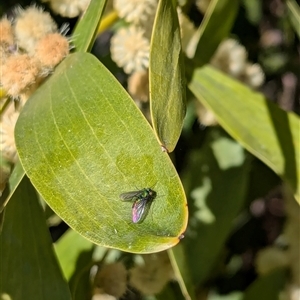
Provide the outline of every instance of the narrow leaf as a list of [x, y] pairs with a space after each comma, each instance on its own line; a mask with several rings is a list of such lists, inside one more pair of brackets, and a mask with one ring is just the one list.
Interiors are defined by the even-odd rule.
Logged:
[[287, 0], [286, 2], [287, 8], [287, 12], [290, 19], [290, 21], [299, 39], [300, 37], [300, 8], [298, 3], [294, 0]]
[[89, 241], [85, 239], [80, 235], [76, 232], [70, 229], [54, 244], [57, 257], [58, 257], [62, 270], [66, 279], [70, 280], [75, 271], [78, 266], [78, 260], [80, 256], [84, 251], [88, 253], [92, 251], [95, 245]]
[[0, 199], [0, 212], [2, 212], [5, 207], [15, 191], [19, 184], [23, 178], [25, 174], [25, 171], [24, 171], [20, 162], [17, 162], [15, 165], [13, 170], [10, 176], [7, 184], [4, 191], [1, 196]]
[[250, 152], [260, 159], [276, 173], [287, 181], [294, 192], [296, 198], [300, 203], [300, 158], [298, 154], [300, 153], [299, 129], [300, 123], [299, 117], [292, 113], [284, 111], [269, 101], [261, 94], [253, 91], [244, 85], [232, 79], [218, 71], [208, 66], [196, 70], [189, 85], [189, 87], [196, 97], [209, 109], [213, 111], [220, 124], [238, 141]]
[[7, 206], [5, 212], [5, 220], [2, 233], [0, 236], [0, 251], [1, 255], [0, 264], [0, 295], [7, 294], [9, 299], [36, 299], [47, 300], [58, 299], [65, 300], [71, 298], [67, 284], [63, 278], [53, 251], [52, 243], [48, 229], [45, 222], [44, 215], [35, 191], [27, 177], [24, 177]]
[[240, 0], [212, 0], [201, 24], [197, 31], [193, 40], [197, 40], [197, 46], [193, 57], [198, 66], [201, 66], [209, 62], [210, 59], [213, 54], [221, 41], [228, 36], [235, 20], [239, 6]]
[[93, 256], [95, 245], [71, 229], [69, 229], [55, 244], [55, 250], [60, 264], [65, 277], [68, 281], [73, 300], [78, 299], [85, 299], [87, 295], [89, 295], [91, 286], [90, 285], [90, 275], [91, 267], [93, 263]]
[[100, 23], [101, 17], [105, 7], [106, 0], [91, 0], [89, 5], [87, 9], [83, 15], [78, 22], [76, 27], [72, 35], [72, 43], [75, 47], [76, 51], [82, 51], [86, 52], [90, 51], [93, 45], [97, 32]]
[[183, 61], [181, 47], [180, 31], [177, 14], [173, 1], [167, 0], [160, 0], [159, 3], [153, 30], [151, 42], [149, 75], [150, 87], [150, 103], [153, 126], [160, 144], [169, 152], [173, 151], [176, 145], [182, 130], [183, 122], [186, 110], [185, 81], [183, 66]]
[[220, 129], [212, 129], [201, 149], [191, 152], [183, 176], [183, 181], [189, 197], [190, 216], [189, 221], [189, 227], [182, 242], [194, 284], [197, 285], [202, 283], [207, 279], [213, 268], [224, 246], [226, 240], [232, 229], [232, 225], [233, 221], [237, 216], [245, 202], [249, 178], [249, 165], [250, 161], [247, 157], [243, 148]]
[[250, 300], [254, 299], [259, 300], [268, 300], [281, 299], [280, 295], [284, 289], [287, 279], [287, 269], [277, 269], [263, 276], [258, 277], [246, 290], [244, 295], [243, 300]]
[[195, 293], [193, 287], [192, 280], [190, 275], [188, 266], [187, 261], [185, 256], [185, 252], [184, 248], [182, 244], [180, 244], [175, 247], [169, 250], [168, 251], [169, 256], [175, 275], [181, 289], [181, 291], [185, 299], [188, 300], [195, 299]]

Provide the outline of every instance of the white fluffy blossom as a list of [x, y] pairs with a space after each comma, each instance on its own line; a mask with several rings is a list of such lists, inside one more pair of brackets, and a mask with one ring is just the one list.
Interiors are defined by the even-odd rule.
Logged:
[[19, 111], [15, 111], [14, 107], [15, 106], [11, 103], [7, 110], [4, 113], [1, 117], [0, 124], [0, 148], [1, 154], [4, 158], [13, 163], [17, 162], [17, 152], [15, 143], [14, 132], [15, 125], [19, 116]]
[[121, 29], [112, 37], [111, 42], [111, 54], [112, 58], [118, 66], [123, 68], [125, 72], [129, 74], [135, 71], [139, 71], [147, 69], [149, 65], [149, 52], [150, 44], [148, 39], [144, 36], [144, 32], [141, 28], [133, 26], [129, 26], [131, 27]]
[[60, 15], [64, 17], [73, 18], [78, 16], [86, 10], [90, 2], [90, 0], [41, 0], [44, 2], [49, 2], [51, 7], [53, 11]]
[[155, 14], [157, 6], [157, 0], [114, 0], [114, 6], [116, 10], [117, 10], [120, 17], [125, 19], [128, 22], [138, 24], [149, 22], [149, 21], [154, 19]]

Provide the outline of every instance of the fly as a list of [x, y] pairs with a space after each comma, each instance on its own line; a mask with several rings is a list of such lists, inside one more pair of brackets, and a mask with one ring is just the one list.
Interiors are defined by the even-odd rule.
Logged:
[[144, 188], [144, 189], [136, 191], [127, 192], [120, 195], [120, 198], [124, 201], [134, 201], [132, 208], [132, 219], [133, 223], [138, 223], [143, 221], [147, 214], [149, 209], [152, 202], [156, 196], [156, 192], [150, 188]]

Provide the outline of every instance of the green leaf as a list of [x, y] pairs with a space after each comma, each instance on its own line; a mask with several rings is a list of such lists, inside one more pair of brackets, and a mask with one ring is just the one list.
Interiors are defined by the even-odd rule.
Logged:
[[153, 30], [151, 41], [149, 75], [150, 101], [150, 106], [153, 126], [160, 144], [169, 152], [173, 151], [176, 145], [182, 130], [184, 116], [186, 111], [185, 78], [183, 66], [183, 60], [181, 48], [181, 42], [180, 31], [176, 9], [172, 1], [168, 0], [160, 0], [159, 3]]
[[250, 152], [261, 160], [276, 173], [288, 182], [293, 191], [298, 202], [300, 202], [300, 158], [298, 154], [300, 153], [299, 128], [300, 124], [299, 117], [292, 113], [284, 111], [269, 101], [261, 94], [253, 91], [244, 85], [214, 69], [207, 66], [195, 71], [191, 80], [189, 87], [194, 94], [208, 109], [212, 110], [218, 121], [230, 135], [238, 141]]
[[290, 19], [290, 21], [299, 39], [300, 37], [300, 11], [299, 4], [294, 0], [287, 0], [286, 2], [287, 8], [287, 12]]
[[56, 253], [65, 277], [69, 282], [70, 289], [72, 294], [72, 299], [85, 299], [87, 294], [89, 295], [91, 286], [90, 279], [90, 273], [93, 262], [93, 256], [95, 245], [71, 229], [70, 229], [54, 244]]
[[254, 299], [259, 300], [268, 300], [281, 299], [280, 294], [284, 288], [287, 280], [287, 269], [279, 269], [257, 278], [247, 289], [244, 296], [243, 300], [250, 300]]
[[[102, 246], [115, 248], [130, 252], [146, 253], [164, 250], [178, 243], [180, 234], [185, 230], [187, 221], [187, 210], [184, 192], [174, 167], [167, 154], [162, 151], [147, 121], [132, 100], [108, 70], [92, 55], [85, 53], [75, 53], [67, 58], [45, 84], [41, 86], [26, 104], [16, 124], [15, 137], [19, 156], [25, 170], [36, 188], [52, 209], [72, 228], [91, 241]], [[132, 202], [120, 201], [120, 193], [152, 187], [157, 194], [144, 221], [140, 225], [131, 222]]]
[[225, 294], [223, 293], [219, 294], [215, 292], [217, 291], [212, 291], [209, 295], [207, 299], [208, 300], [243, 300], [243, 292], [239, 291], [229, 292], [231, 293]]
[[0, 234], [2, 231], [3, 225], [5, 217], [5, 207], [11, 198], [19, 184], [23, 178], [25, 174], [25, 172], [22, 167], [19, 161], [15, 164], [13, 171], [11, 173], [12, 166], [10, 163], [6, 162], [2, 159], [1, 162], [2, 163], [1, 168], [1, 189], [5, 188], [4, 189], [4, 190], [0, 197]]
[[199, 67], [209, 62], [210, 59], [213, 54], [222, 40], [227, 37], [231, 29], [236, 17], [240, 2], [239, 0], [212, 0], [210, 4], [202, 22], [196, 33], [194, 38], [198, 40], [197, 47], [195, 51], [193, 59]]
[[232, 229], [232, 223], [245, 203], [249, 178], [249, 165], [250, 161], [247, 157], [244, 150], [240, 145], [225, 134], [222, 129], [211, 129], [201, 149], [191, 152], [183, 176], [183, 181], [187, 192], [189, 196], [189, 208], [190, 214], [189, 223], [189, 227], [182, 242], [194, 284], [197, 285], [207, 279], [213, 268], [224, 246], [226, 240]]
[[76, 51], [82, 51], [86, 52], [90, 51], [93, 45], [97, 32], [103, 11], [104, 11], [106, 0], [91, 0], [89, 5], [87, 9], [78, 22], [74, 31], [72, 34], [72, 43], [75, 47]]
[[258, 26], [263, 16], [262, 14], [263, 12], [263, 5], [262, 1], [258, 0], [243, 0], [242, 3], [243, 6], [245, 10], [245, 14], [247, 18], [252, 25]]
[[178, 244], [177, 246], [169, 250], [168, 251], [169, 257], [178, 283], [181, 289], [181, 291], [184, 297], [184, 299], [188, 300], [191, 299], [195, 299], [195, 293], [192, 281], [190, 274], [190, 271], [188, 267], [187, 260], [185, 256], [185, 252], [182, 244]]
[[1, 255], [0, 264], [0, 295], [9, 294], [8, 298], [16, 300], [21, 299], [53, 299], [62, 300], [71, 299], [68, 286], [63, 278], [54, 254], [51, 240], [48, 229], [45, 222], [43, 210], [38, 202], [37, 194], [27, 177], [24, 177], [7, 206], [5, 212], [5, 220], [2, 233], [0, 237], [0, 251]]
[[8, 182], [3, 193], [0, 198], [0, 213], [1, 213], [7, 204], [14, 193], [19, 184], [23, 178], [25, 174], [25, 171], [24, 171], [20, 162], [17, 162], [14, 167], [13, 171], [10, 176]]
[[[84, 252], [91, 252], [95, 246], [95, 245], [86, 239], [85, 239], [80, 235], [76, 232], [70, 229], [54, 244], [55, 248], [56, 254], [58, 258], [63, 272], [66, 279], [68, 280], [72, 277], [78, 266], [77, 261], [80, 255]], [[90, 263], [90, 258], [89, 261]]]
[[186, 300], [180, 292], [179, 287], [174, 288], [174, 283], [168, 282], [160, 293], [155, 295], [155, 300], [166, 300], [164, 299], [171, 300]]

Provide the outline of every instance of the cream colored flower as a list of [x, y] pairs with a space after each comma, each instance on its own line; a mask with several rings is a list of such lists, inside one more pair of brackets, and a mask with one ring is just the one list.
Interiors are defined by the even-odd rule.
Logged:
[[299, 284], [297, 285], [292, 285], [289, 290], [290, 297], [289, 300], [299, 300], [300, 298], [300, 286]]
[[[0, 172], [0, 196], [2, 196], [3, 190], [4, 192], [7, 183], [9, 179], [12, 169], [10, 165], [6, 164], [4, 166], [3, 161], [1, 161]], [[0, 154], [0, 159], [3, 160], [1, 153]]]
[[68, 55], [70, 46], [67, 38], [58, 33], [50, 33], [45, 36], [38, 41], [36, 45], [35, 52], [35, 57], [40, 61], [41, 65], [44, 69], [52, 69]]
[[141, 266], [137, 266], [130, 270], [130, 284], [141, 292], [145, 295], [153, 295], [159, 293], [164, 287], [166, 283], [174, 278], [173, 271], [166, 252], [162, 252], [160, 253], [147, 255], [143, 255], [144, 260], [145, 264]]
[[[264, 74], [259, 64], [252, 64], [247, 61], [247, 54], [246, 49], [235, 40], [233, 39], [227, 39], [221, 43], [215, 53], [211, 59], [210, 64], [222, 71], [246, 84], [252, 88], [257, 88], [263, 84], [264, 80]], [[209, 126], [218, 124], [218, 123], [213, 113], [205, 108], [201, 103], [197, 103], [197, 113], [200, 123]]]
[[108, 294], [117, 298], [120, 298], [126, 292], [127, 286], [127, 271], [122, 263], [118, 262], [119, 263], [114, 263], [106, 265], [100, 269], [97, 273], [95, 277], [94, 284], [96, 288], [98, 294]]
[[2, 86], [7, 93], [9, 95], [16, 98], [23, 92], [36, 82], [36, 79], [38, 75], [40, 70], [40, 66], [38, 61], [34, 58], [26, 54], [16, 54], [18, 55], [13, 55], [7, 58], [2, 67], [0, 81]]
[[10, 21], [5, 17], [0, 19], [0, 44], [5, 44], [9, 46], [13, 45], [14, 41], [14, 38], [12, 26]]
[[120, 17], [123, 18], [128, 22], [138, 24], [144, 24], [148, 22], [152, 22], [154, 18], [157, 6], [157, 0], [114, 0], [114, 6], [116, 10], [117, 10]]
[[134, 72], [128, 79], [128, 86], [127, 88], [129, 93], [133, 98], [135, 100], [141, 102], [148, 102], [149, 98], [149, 85], [148, 74], [148, 70], [144, 70], [142, 71]]
[[257, 88], [261, 86], [264, 83], [265, 77], [264, 73], [259, 64], [256, 64], [246, 63], [246, 65], [243, 73], [239, 79], [243, 82], [247, 84], [249, 86], [253, 88]]
[[207, 10], [211, 1], [212, 0], [196, 0], [196, 5], [199, 10], [200, 10], [204, 15]]
[[49, 2], [50, 4], [51, 9], [58, 14], [59, 14], [64, 17], [73, 18], [78, 16], [86, 10], [90, 2], [90, 0], [42, 0], [42, 2]]
[[135, 71], [139, 71], [147, 69], [149, 65], [149, 40], [144, 37], [144, 32], [141, 28], [133, 26], [129, 26], [131, 27], [121, 29], [112, 37], [111, 42], [111, 52], [112, 58], [118, 66], [123, 68], [125, 72], [129, 74]]
[[209, 110], [205, 107], [204, 107], [202, 103], [198, 101], [196, 101], [196, 111], [199, 121], [202, 125], [209, 126], [214, 126], [218, 124], [218, 122], [215, 117], [215, 116], [211, 110]]
[[246, 66], [247, 54], [246, 49], [242, 46], [234, 39], [227, 39], [221, 43], [212, 58], [210, 62], [213, 66], [234, 77], [240, 76], [244, 70]]
[[227, 39], [221, 43], [212, 58], [210, 64], [233, 77], [238, 79], [242, 82], [253, 88], [257, 88], [263, 84], [264, 80], [264, 74], [259, 64], [253, 64], [247, 61], [247, 53], [245, 47], [239, 44], [236, 40], [232, 39]]
[[15, 111], [13, 103], [10, 104], [10, 105], [4, 113], [1, 118], [0, 123], [0, 150], [3, 157], [14, 164], [17, 160], [17, 152], [15, 144], [14, 133], [14, 131], [15, 125], [19, 116], [19, 111]]
[[[2, 66], [6, 61], [11, 54], [10, 52], [11, 52], [8, 45], [4, 43], [0, 43], [0, 66], [2, 69]], [[2, 70], [1, 68], [0, 81], [1, 83], [2, 74]]]
[[94, 296], [93, 294], [92, 300], [117, 300], [117, 298], [113, 296], [106, 294], [95, 294]]
[[181, 12], [183, 11], [179, 8], [177, 8], [178, 18], [180, 27], [181, 37], [181, 42], [183, 51], [185, 52], [190, 51], [186, 49], [188, 49], [189, 43], [191, 39], [196, 32], [196, 28], [186, 15]]
[[19, 47], [25, 50], [29, 53], [33, 53], [36, 42], [41, 38], [47, 34], [57, 31], [57, 26], [52, 18], [48, 12], [45, 12], [40, 8], [33, 6], [31, 6], [24, 10], [20, 9], [17, 10], [18, 14], [15, 21], [14, 28], [17, 43]]

